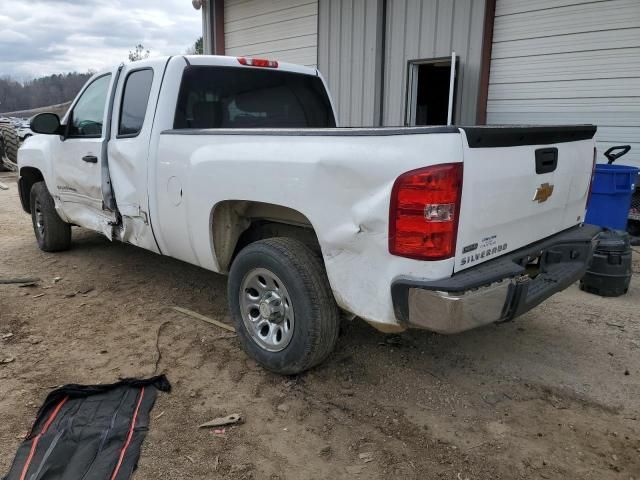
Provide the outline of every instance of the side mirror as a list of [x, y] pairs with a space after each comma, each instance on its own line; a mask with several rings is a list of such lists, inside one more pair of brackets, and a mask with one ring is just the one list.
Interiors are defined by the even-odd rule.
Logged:
[[61, 134], [62, 129], [61, 128], [60, 119], [58, 115], [53, 113], [42, 113], [33, 117], [30, 121], [30, 127], [33, 133], [54, 135]]

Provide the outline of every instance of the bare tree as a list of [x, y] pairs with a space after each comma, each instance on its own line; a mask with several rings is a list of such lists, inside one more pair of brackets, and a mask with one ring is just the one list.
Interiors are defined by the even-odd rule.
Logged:
[[20, 82], [6, 76], [0, 77], [0, 112], [7, 112], [37, 108], [67, 102], [73, 99], [92, 74], [88, 73], [74, 73], [56, 74]]
[[146, 49], [143, 44], [138, 44], [133, 51], [129, 51], [128, 57], [130, 62], [134, 62], [146, 59], [150, 56], [150, 50]]

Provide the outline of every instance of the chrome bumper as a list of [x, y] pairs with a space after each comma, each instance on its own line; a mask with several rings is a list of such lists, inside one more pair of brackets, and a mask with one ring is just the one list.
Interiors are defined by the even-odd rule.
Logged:
[[421, 328], [444, 334], [453, 334], [500, 321], [503, 316], [503, 311], [508, 298], [510, 289], [514, 282], [509, 279], [499, 283], [473, 291], [460, 294], [447, 292], [418, 289], [410, 289], [408, 293], [408, 301], [410, 325], [415, 328]]
[[[404, 277], [396, 279], [392, 285], [391, 292], [397, 320], [402, 326], [425, 329], [444, 334], [454, 334], [492, 323], [511, 320], [535, 307], [554, 294], [563, 290], [584, 276], [592, 256], [596, 238], [601, 229], [589, 224], [566, 231], [537, 243], [438, 281], [426, 281]], [[534, 258], [538, 260], [539, 269], [534, 276], [529, 276], [527, 266]]]

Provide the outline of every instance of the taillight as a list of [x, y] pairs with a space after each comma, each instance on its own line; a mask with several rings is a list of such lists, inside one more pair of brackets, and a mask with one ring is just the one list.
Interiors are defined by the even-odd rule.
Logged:
[[248, 66], [267, 68], [278, 68], [279, 65], [277, 61], [264, 59], [252, 58], [241, 57], [237, 57], [238, 62], [243, 65]]
[[463, 163], [439, 165], [411, 171], [402, 175], [396, 180], [392, 190], [390, 206], [389, 237], [389, 252], [394, 255], [424, 260], [440, 260], [452, 257], [455, 253], [463, 175]]
[[594, 147], [593, 161], [592, 170], [588, 191], [586, 203], [586, 207], [588, 207], [591, 196], [594, 181], [596, 164], [597, 160], [597, 149], [598, 148]]

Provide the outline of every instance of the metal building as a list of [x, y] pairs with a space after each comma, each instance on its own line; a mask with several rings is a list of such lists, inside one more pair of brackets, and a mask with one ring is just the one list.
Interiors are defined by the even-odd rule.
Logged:
[[593, 123], [599, 126], [597, 137], [600, 154], [613, 145], [628, 144], [633, 147], [622, 163], [640, 165], [640, 0], [589, 1], [585, 0], [498, 0], [496, 5], [487, 111], [487, 122], [492, 123]]
[[[210, 53], [264, 57], [318, 67], [330, 84], [341, 126], [416, 125], [446, 123], [448, 108], [452, 110], [455, 124], [483, 123], [516, 124], [593, 123], [599, 125], [598, 140], [601, 153], [610, 145], [631, 144], [632, 150], [624, 162], [640, 164], [640, 0], [229, 0], [195, 0], [204, 4], [203, 23], [206, 50]], [[449, 81], [453, 71], [456, 80]]]

